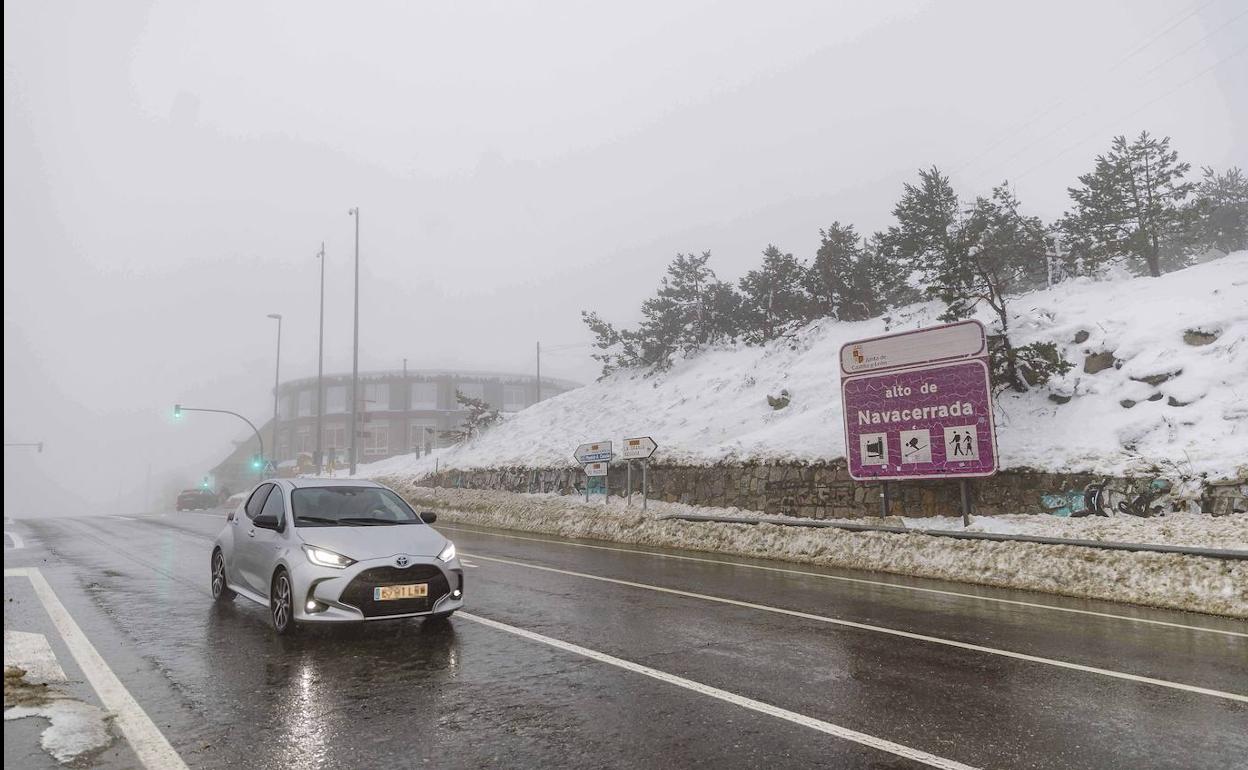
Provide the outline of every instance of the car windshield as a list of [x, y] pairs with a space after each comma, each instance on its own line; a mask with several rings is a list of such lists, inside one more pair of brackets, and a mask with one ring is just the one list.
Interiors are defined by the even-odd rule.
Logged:
[[291, 497], [293, 517], [296, 526], [373, 526], [415, 524], [424, 524], [419, 516], [396, 494], [390, 490], [372, 487], [341, 486], [337, 487], [308, 487], [294, 490]]

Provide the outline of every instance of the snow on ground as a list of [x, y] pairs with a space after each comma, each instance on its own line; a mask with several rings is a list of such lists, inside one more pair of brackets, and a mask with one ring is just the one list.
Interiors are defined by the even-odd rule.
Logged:
[[[1075, 368], [1046, 388], [1000, 397], [996, 413], [1002, 466], [1121, 475], [1147, 474], [1154, 465], [1171, 478], [1208, 472], [1212, 478], [1248, 477], [1248, 251], [1159, 277], [1122, 277], [1100, 281], [1080, 279], [1012, 299], [1014, 342], [1055, 341]], [[360, 476], [425, 476], [437, 463], [443, 468], [572, 465], [572, 449], [586, 441], [650, 435], [661, 445], [655, 460], [693, 465], [754, 461], [826, 461], [844, 456], [838, 360], [839, 347], [851, 340], [936, 324], [940, 310], [936, 303], [923, 303], [895, 311], [891, 317], [853, 323], [820, 320], [785, 339], [760, 347], [739, 346], [708, 351], [655, 376], [622, 372], [523, 410], [474, 441], [418, 459], [407, 455], [361, 467]], [[1109, 351], [1121, 366], [1090, 374], [1082, 371], [1086, 355]], [[1212, 343], [1194, 347], [1183, 340], [1189, 330], [1218, 334]], [[790, 407], [773, 411], [766, 399], [784, 389], [792, 395]], [[1172, 378], [1152, 386], [1142, 379], [1175, 373]], [[1064, 405], [1049, 400], [1050, 392], [1073, 398]], [[1081, 331], [1089, 336], [1082, 344], [1073, 341]], [[978, 316], [992, 330], [992, 318]]]
[[[1248, 618], [1248, 562], [1156, 553], [1112, 551], [1028, 543], [962, 540], [919, 534], [901, 534], [792, 527], [766, 523], [756, 525], [690, 522], [656, 517], [663, 514], [694, 512], [699, 513], [742, 514], [741, 510], [703, 508], [673, 503], [651, 503], [646, 514], [617, 497], [608, 504], [569, 496], [520, 494], [497, 491], [422, 487], [393, 478], [385, 480], [417, 507], [437, 509], [445, 521], [579, 538], [658, 547], [677, 548], [854, 569], [869, 570]], [[1141, 534], [1131, 529], [1154, 522], [1162, 524], [1152, 540], [1240, 548], [1248, 538], [1248, 515], [1219, 518], [1193, 516], [1131, 522], [1112, 520], [1103, 523], [1032, 516], [995, 517], [979, 523], [990, 528], [1006, 523], [1022, 527], [1033, 518], [1054, 529], [1043, 533], [1066, 537], [1117, 539]], [[1196, 521], [1218, 522], [1217, 535]]]

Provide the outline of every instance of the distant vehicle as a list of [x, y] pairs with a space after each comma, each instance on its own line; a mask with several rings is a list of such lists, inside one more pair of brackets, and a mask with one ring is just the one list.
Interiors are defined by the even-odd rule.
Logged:
[[211, 593], [217, 602], [228, 602], [238, 595], [268, 607], [273, 628], [280, 635], [292, 634], [301, 623], [357, 622], [425, 616], [444, 620], [463, 606], [463, 571], [453, 543], [430, 526], [437, 518], [432, 512], [416, 513], [397, 493], [372, 481], [323, 478], [271, 479], [259, 485], [244, 502], [229, 514], [211, 552]]
[[204, 510], [216, 507], [219, 503], [219, 496], [211, 490], [202, 488], [193, 488], [182, 491], [178, 496], [176, 503], [177, 511], [192, 510]]

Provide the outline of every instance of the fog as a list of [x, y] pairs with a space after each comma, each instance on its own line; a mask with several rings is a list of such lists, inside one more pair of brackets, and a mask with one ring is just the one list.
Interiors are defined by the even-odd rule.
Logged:
[[5, 442], [46, 441], [45, 452], [5, 448], [5, 509], [8, 516], [142, 510], [167, 487], [197, 481], [245, 433], [235, 421], [202, 414], [173, 425], [173, 403], [233, 409], [260, 423], [271, 415], [275, 325], [266, 314], [283, 313], [282, 379], [316, 374], [318, 248], [327, 252], [326, 371], [351, 369], [352, 206], [361, 209], [361, 368], [452, 367], [532, 372], [534, 342], [549, 348], [542, 374], [589, 381], [598, 373], [579, 314], [586, 308], [628, 324], [675, 252], [711, 250], [718, 275], [736, 280], [771, 242], [804, 258], [815, 252], [820, 228], [840, 219], [868, 232], [888, 225], [891, 207], [917, 168], [939, 164], [966, 197], [1009, 179], [1027, 208], [1049, 221], [1065, 209], [1067, 188], [1118, 133], [1168, 135], [1193, 166], [1248, 166], [1247, 20], [1235, 1], [1189, 3], [1132, 1], [1093, 3], [471, 3], [5, 3], [4, 158]]

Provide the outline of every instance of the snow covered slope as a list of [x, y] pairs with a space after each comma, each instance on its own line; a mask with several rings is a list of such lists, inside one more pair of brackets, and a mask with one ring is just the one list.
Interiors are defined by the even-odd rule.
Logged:
[[[1149, 466], [1176, 464], [1179, 471], [1222, 477], [1248, 472], [1248, 251], [1156, 278], [1122, 277], [1105, 281], [1075, 280], [1012, 300], [1014, 342], [1055, 341], [1075, 368], [1047, 387], [999, 397], [996, 415], [1003, 466], [1108, 473], [1144, 472]], [[655, 376], [621, 373], [525, 409], [471, 443], [418, 459], [404, 455], [362, 467], [361, 476], [431, 473], [436, 458], [442, 468], [570, 465], [573, 448], [586, 441], [650, 434], [661, 446], [655, 460], [691, 464], [755, 461], [824, 461], [844, 456], [837, 355], [845, 341], [936, 324], [940, 309], [934, 302], [896, 310], [890, 318], [848, 323], [822, 319], [791, 336], [762, 347], [739, 346], [708, 351]], [[1111, 352], [1117, 364], [1096, 373], [1084, 373], [1086, 355]], [[787, 389], [791, 405], [775, 411], [766, 399]], [[1072, 397], [1067, 404], [1054, 403], [1049, 394]], [[1211, 333], [1216, 339], [1192, 337], [1189, 332]], [[992, 330], [991, 318], [982, 313], [979, 317]]]

